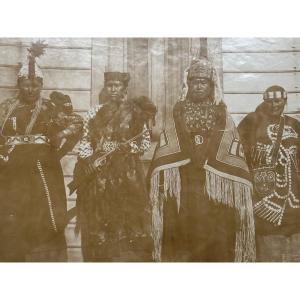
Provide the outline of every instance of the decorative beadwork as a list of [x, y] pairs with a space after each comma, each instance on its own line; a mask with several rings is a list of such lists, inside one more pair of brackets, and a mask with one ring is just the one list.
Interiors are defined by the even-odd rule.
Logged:
[[89, 110], [86, 115], [84, 119], [83, 132], [83, 136], [79, 144], [78, 149], [78, 156], [83, 159], [84, 159], [92, 155], [93, 153], [93, 147], [92, 149], [89, 133], [89, 121], [95, 117], [97, 113], [103, 105], [97, 105]]
[[[98, 105], [90, 110], [85, 117], [83, 130], [84, 132], [78, 148], [78, 153], [79, 157], [85, 159], [93, 154], [93, 147], [92, 149], [89, 133], [89, 129], [88, 125], [90, 120], [94, 118], [102, 106], [103, 105]], [[151, 141], [150, 132], [144, 124], [144, 129], [140, 144], [133, 140], [130, 144], [130, 153], [143, 153], [149, 150], [151, 146]], [[109, 152], [118, 148], [119, 142], [112, 140], [105, 139], [101, 144], [101, 149], [97, 149], [105, 152]]]
[[43, 184], [45, 193], [47, 200], [49, 208], [50, 215], [51, 221], [52, 226], [55, 231], [57, 232], [57, 228], [54, 216], [53, 208], [51, 199], [50, 194], [46, 180], [44, 172], [40, 161], [38, 159], [37, 163], [37, 167], [39, 171]]
[[15, 149], [15, 145], [13, 145], [9, 147], [6, 153], [6, 155], [4, 155], [0, 154], [0, 160], [1, 158], [4, 162], [8, 162], [10, 153]]
[[[292, 208], [300, 208], [300, 200], [297, 199], [293, 191], [292, 182], [292, 168], [298, 171], [298, 157], [297, 159], [298, 152], [297, 147], [294, 145], [288, 147], [280, 144], [277, 160], [275, 164], [276, 170], [276, 187], [274, 191], [265, 197], [254, 206], [254, 210], [257, 214], [259, 216], [277, 225], [280, 225], [282, 220], [286, 205], [287, 204]], [[267, 135], [273, 144], [268, 145], [258, 142], [252, 150], [252, 160], [258, 165], [262, 165], [263, 161], [267, 165], [271, 164], [273, 150], [276, 141], [279, 128], [279, 124], [270, 124], [267, 128]], [[291, 126], [285, 125], [284, 128], [282, 140], [293, 138], [298, 138], [298, 135]], [[281, 202], [282, 204], [275, 203], [274, 201]]]
[[[288, 125], [284, 125], [283, 133], [282, 136], [282, 140], [285, 140], [289, 138], [298, 138], [298, 134], [297, 133], [292, 127]], [[267, 134], [273, 143], [274, 142], [276, 141], [277, 135], [279, 128], [279, 124], [269, 124], [267, 128]]]
[[209, 104], [205, 105], [201, 103], [200, 104], [191, 102], [192, 101], [185, 101], [184, 109], [185, 111], [184, 115], [186, 126], [192, 131], [197, 130], [201, 130], [205, 132], [206, 132], [210, 130], [214, 127], [216, 121], [215, 112], [214, 106]]
[[144, 127], [142, 137], [140, 144], [140, 145], [135, 141], [134, 141], [130, 143], [131, 149], [130, 153], [143, 153], [149, 151], [149, 150], [151, 147], [151, 139], [150, 132], [147, 128], [145, 124]]
[[118, 142], [109, 140], [107, 140], [103, 142], [102, 146], [102, 150], [105, 152], [109, 152], [113, 151], [117, 149], [119, 145]]

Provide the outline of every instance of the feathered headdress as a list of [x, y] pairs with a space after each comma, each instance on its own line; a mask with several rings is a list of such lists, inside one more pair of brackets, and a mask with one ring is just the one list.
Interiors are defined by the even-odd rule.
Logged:
[[30, 79], [39, 78], [43, 79], [43, 75], [40, 68], [36, 62], [36, 58], [40, 57], [41, 56], [45, 53], [45, 47], [48, 45], [43, 42], [45, 41], [38, 41], [34, 43], [32, 43], [30, 48], [27, 48], [28, 52], [27, 60], [29, 61], [25, 64], [24, 63], [18, 74], [18, 78], [25, 78]]

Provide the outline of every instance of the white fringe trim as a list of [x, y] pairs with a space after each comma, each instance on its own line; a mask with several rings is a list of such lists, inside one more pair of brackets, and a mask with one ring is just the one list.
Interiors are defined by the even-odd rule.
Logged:
[[[210, 171], [206, 170], [206, 190], [211, 200], [236, 209], [239, 215], [239, 224], [236, 234], [235, 257], [235, 262], [248, 262], [255, 261], [256, 256], [255, 239], [255, 232], [252, 203], [252, 186], [244, 183], [235, 181], [221, 176]], [[163, 202], [170, 196], [176, 198], [177, 208], [179, 214], [180, 208], [181, 181], [179, 167], [162, 170], [164, 173], [164, 182], [163, 189], [160, 194], [159, 180], [160, 172], [153, 173], [151, 178], [150, 197], [152, 208], [152, 237], [154, 241], [154, 248], [153, 257], [155, 261], [161, 261], [161, 257], [163, 230]]]
[[170, 168], [172, 169], [168, 169], [164, 170], [164, 195], [167, 200], [168, 196], [172, 197], [175, 197], [176, 200], [178, 213], [179, 213], [180, 207], [181, 184], [181, 182], [180, 173], [178, 168]]
[[161, 261], [162, 240], [163, 232], [163, 202], [169, 197], [173, 197], [176, 199], [178, 214], [180, 210], [181, 181], [179, 167], [164, 169], [164, 181], [163, 190], [160, 194], [160, 188], [159, 181], [160, 171], [153, 174], [151, 178], [150, 195], [151, 204], [152, 208], [152, 237], [154, 241], [154, 248], [153, 257], [155, 261]]
[[152, 236], [154, 243], [153, 259], [156, 261], [161, 261], [162, 238], [163, 230], [163, 201], [160, 197], [159, 192], [159, 172], [158, 172], [151, 177], [150, 197], [152, 209]]
[[236, 209], [239, 215], [239, 222], [236, 234], [235, 257], [235, 262], [248, 262], [255, 261], [256, 257], [255, 234], [252, 200], [252, 186], [244, 183], [231, 180], [220, 176], [211, 171], [206, 170], [206, 190], [211, 200], [217, 203], [220, 203]]

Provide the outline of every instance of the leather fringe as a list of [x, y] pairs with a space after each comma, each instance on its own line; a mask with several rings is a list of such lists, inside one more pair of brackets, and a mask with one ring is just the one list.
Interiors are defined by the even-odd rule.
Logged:
[[174, 197], [176, 200], [178, 212], [179, 214], [180, 206], [181, 182], [180, 176], [179, 169], [180, 168], [176, 167], [163, 170], [164, 174], [164, 180], [163, 189], [160, 189], [159, 178], [160, 180], [160, 171], [153, 174], [151, 178], [150, 189], [150, 197], [152, 209], [152, 237], [154, 241], [154, 246], [153, 259], [156, 261], [161, 261], [162, 240], [163, 230], [163, 202], [170, 197]]
[[[255, 261], [256, 256], [255, 239], [255, 231], [252, 204], [252, 187], [244, 183], [237, 182], [218, 175], [210, 171], [206, 170], [206, 190], [211, 200], [236, 209], [239, 215], [239, 225], [236, 234], [235, 257], [235, 262], [248, 262]], [[179, 168], [169, 168], [164, 171], [164, 180], [163, 189], [161, 189], [159, 184], [160, 174], [157, 172], [151, 176], [150, 196], [152, 208], [152, 237], [154, 241], [154, 248], [153, 257], [155, 261], [161, 261], [162, 240], [163, 232], [163, 202], [170, 197], [175, 197], [179, 214], [180, 208], [180, 202], [181, 182]]]
[[228, 179], [210, 171], [206, 170], [206, 191], [211, 200], [236, 209], [239, 216], [239, 222], [236, 234], [235, 257], [235, 262], [250, 262], [255, 261], [256, 257], [255, 235], [255, 231], [252, 202], [252, 187], [246, 184]]

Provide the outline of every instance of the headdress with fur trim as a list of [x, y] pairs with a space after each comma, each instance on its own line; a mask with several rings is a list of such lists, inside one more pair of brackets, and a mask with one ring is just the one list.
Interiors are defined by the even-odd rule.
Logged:
[[106, 82], [111, 80], [115, 80], [123, 82], [123, 83], [127, 88], [130, 79], [130, 75], [129, 73], [115, 72], [105, 72], [104, 75], [104, 81]]
[[223, 95], [219, 77], [217, 72], [211, 61], [207, 58], [203, 56], [198, 57], [200, 58], [193, 58], [193, 59], [190, 65], [184, 72], [182, 93], [180, 99], [182, 101], [186, 99], [188, 92], [188, 80], [195, 78], [206, 78], [210, 80], [213, 84], [213, 100], [216, 105], [223, 101]]

